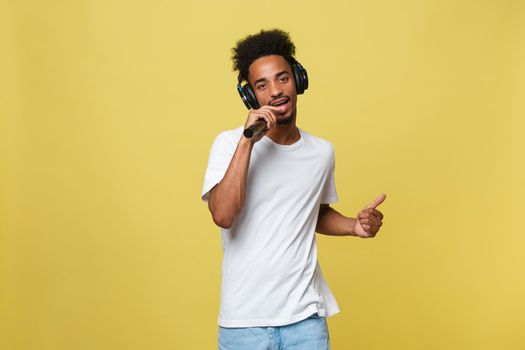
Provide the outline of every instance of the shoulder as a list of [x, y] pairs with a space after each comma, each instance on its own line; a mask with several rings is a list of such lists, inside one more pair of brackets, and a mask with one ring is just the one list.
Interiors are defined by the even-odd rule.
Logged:
[[304, 130], [300, 129], [301, 135], [305, 138], [305, 142], [306, 142], [310, 144], [321, 152], [330, 156], [333, 157], [334, 153], [334, 147], [333, 143], [327, 140], [320, 137], [314, 135]]
[[215, 137], [212, 147], [217, 148], [217, 147], [224, 148], [228, 148], [235, 147], [241, 136], [242, 136], [243, 128], [242, 126], [235, 129], [227, 130], [222, 132]]

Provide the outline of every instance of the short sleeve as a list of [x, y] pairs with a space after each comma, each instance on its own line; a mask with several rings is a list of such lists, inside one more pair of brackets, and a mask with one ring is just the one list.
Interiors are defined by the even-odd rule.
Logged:
[[338, 201], [338, 197], [336, 189], [335, 180], [335, 154], [334, 150], [333, 145], [330, 145], [330, 161], [328, 162], [329, 166], [328, 172], [321, 197], [321, 204], [327, 204], [334, 203]]
[[206, 202], [208, 201], [209, 193], [212, 188], [221, 181], [225, 174], [235, 150], [236, 143], [233, 137], [226, 132], [224, 132], [216, 137], [211, 147], [207, 167], [204, 178], [204, 182], [201, 195], [201, 199]]

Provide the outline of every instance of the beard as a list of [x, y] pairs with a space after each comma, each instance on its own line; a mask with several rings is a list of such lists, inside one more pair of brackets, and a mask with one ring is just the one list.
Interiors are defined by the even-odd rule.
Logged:
[[292, 115], [288, 116], [284, 116], [281, 118], [277, 118], [277, 123], [278, 125], [289, 124], [291, 123], [293, 119]]

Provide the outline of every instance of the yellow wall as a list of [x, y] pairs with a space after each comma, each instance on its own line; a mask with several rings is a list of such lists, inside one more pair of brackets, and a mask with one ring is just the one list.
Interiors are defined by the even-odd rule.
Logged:
[[219, 233], [199, 197], [210, 144], [218, 132], [242, 125], [247, 113], [235, 90], [235, 73], [231, 70], [230, 50], [238, 39], [264, 28], [280, 27], [290, 32], [297, 46], [297, 57], [309, 71], [310, 88], [299, 100], [298, 126], [333, 142], [336, 150], [336, 178], [340, 201], [335, 208], [352, 216], [382, 191], [389, 195], [382, 207], [386, 221], [379, 236], [371, 240], [319, 236], [321, 267], [343, 311], [328, 320], [333, 349], [525, 349], [525, 226], [523, 222], [525, 126], [525, 4], [522, 0], [464, 1], [455, 0], [226, 2], [132, 1], [8, 1], [0, 4], [0, 348], [8, 350], [133, 349], [216, 349], [216, 323], [219, 301], [221, 250]]

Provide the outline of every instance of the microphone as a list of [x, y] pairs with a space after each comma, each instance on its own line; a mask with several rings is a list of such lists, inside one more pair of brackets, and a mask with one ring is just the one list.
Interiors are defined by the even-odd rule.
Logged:
[[247, 128], [245, 129], [243, 133], [244, 137], [249, 138], [250, 138], [268, 130], [266, 127], [266, 121], [263, 119], [259, 119]]

